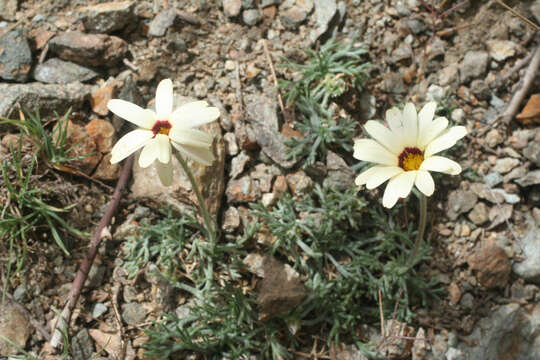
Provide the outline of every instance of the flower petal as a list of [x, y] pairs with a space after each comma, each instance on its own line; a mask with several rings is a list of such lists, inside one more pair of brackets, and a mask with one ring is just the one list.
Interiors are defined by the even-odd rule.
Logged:
[[160, 153], [160, 143], [157, 137], [156, 137], [148, 141], [141, 152], [139, 158], [139, 165], [141, 168], [145, 168], [149, 166], [153, 161], [159, 157]]
[[425, 171], [419, 170], [416, 177], [415, 182], [416, 187], [424, 194], [427, 196], [431, 196], [434, 193], [435, 185], [432, 177], [428, 171]]
[[172, 114], [170, 118], [172, 122], [173, 126], [188, 128], [196, 127], [216, 120], [220, 115], [219, 109], [215, 107], [208, 107], [208, 104], [204, 101], [197, 101], [183, 105], [175, 110]]
[[371, 120], [364, 125], [364, 129], [367, 131], [370, 136], [389, 150], [395, 154], [399, 154], [402, 150], [399, 140], [393, 132], [379, 122]]
[[128, 133], [121, 138], [119, 140], [114, 146], [111, 151], [111, 164], [117, 163], [124, 159], [136, 151], [141, 147], [145, 145], [147, 141], [151, 139], [153, 135], [152, 131], [148, 130], [141, 129], [137, 129]]
[[418, 139], [422, 138], [430, 124], [432, 123], [437, 105], [437, 103], [432, 101], [424, 105], [418, 114]]
[[376, 170], [372, 175], [366, 182], [366, 188], [370, 190], [377, 187], [389, 179], [405, 171], [397, 166], [375, 166]]
[[403, 120], [403, 139], [404, 137], [403, 145], [408, 146], [417, 146], [418, 128], [418, 123], [417, 114], [415, 106], [411, 103], [407, 103], [404, 108], [402, 116]]
[[431, 156], [423, 161], [420, 167], [420, 170], [440, 172], [452, 175], [458, 175], [461, 171], [461, 166], [456, 162], [447, 158], [440, 156]]
[[202, 131], [196, 129], [182, 128], [174, 127], [174, 125], [169, 134], [169, 136], [173, 141], [183, 145], [187, 145], [195, 147], [204, 148], [209, 148], [213, 141], [213, 137], [210, 135]]
[[384, 193], [383, 200], [383, 206], [389, 208], [393, 207], [399, 198], [404, 198], [408, 196], [411, 190], [415, 180], [416, 176], [416, 171], [406, 171], [401, 174], [394, 177], [389, 181]]
[[156, 111], [158, 118], [162, 120], [169, 118], [172, 112], [173, 104], [173, 85], [171, 79], [163, 79], [158, 85], [156, 92], [156, 97], [155, 101]]
[[439, 117], [433, 121], [424, 129], [422, 133], [419, 133], [418, 146], [423, 149], [434, 139], [438, 136], [445, 130], [448, 125], [448, 120], [443, 117]]
[[172, 163], [171, 161], [167, 163], [157, 162], [156, 167], [157, 165], [157, 170], [161, 183], [166, 186], [170, 186], [172, 184], [173, 176], [173, 170]]
[[156, 137], [157, 140], [159, 145], [159, 151], [158, 158], [159, 162], [164, 163], [169, 163], [171, 159], [171, 148], [170, 141], [168, 136], [163, 134], [157, 134]]
[[449, 130], [433, 140], [432, 142], [428, 144], [423, 155], [427, 157], [447, 149], [455, 145], [458, 140], [462, 138], [467, 134], [467, 129], [463, 126], [456, 126], [449, 129]]
[[386, 111], [386, 120], [389, 125], [389, 126], [392, 131], [395, 131], [403, 127], [402, 120], [402, 116], [401, 112], [398, 108], [394, 107]]
[[172, 143], [173, 147], [179, 151], [183, 156], [188, 157], [201, 164], [207, 166], [211, 166], [215, 158], [210, 148], [205, 148], [195, 147], [187, 145], [183, 145], [173, 142]]
[[107, 104], [108, 109], [116, 115], [142, 128], [147, 129], [151, 129], [155, 122], [155, 116], [154, 112], [148, 109], [144, 109], [135, 104], [124, 100], [118, 99], [111, 99]]
[[366, 161], [372, 162], [380, 164], [393, 166], [397, 166], [398, 162], [397, 156], [393, 154], [381, 145], [375, 141], [370, 139], [356, 139], [354, 146], [354, 151], [353, 155], [356, 159]]

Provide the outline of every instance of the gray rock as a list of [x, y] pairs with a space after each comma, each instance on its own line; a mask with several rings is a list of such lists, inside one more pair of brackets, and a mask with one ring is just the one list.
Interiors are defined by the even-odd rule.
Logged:
[[0, 19], [3, 20], [10, 21], [14, 21], [18, 6], [18, 0], [4, 0], [0, 1]]
[[447, 208], [448, 209], [447, 214], [450, 220], [456, 220], [460, 214], [465, 213], [471, 210], [475, 205], [478, 199], [476, 194], [474, 192], [470, 191], [456, 190], [449, 194], [449, 198]]
[[465, 116], [465, 113], [463, 109], [459, 108], [458, 109], [454, 109], [451, 114], [451, 119], [458, 123], [462, 123], [463, 120]]
[[21, 284], [14, 290], [13, 297], [17, 302], [25, 302], [28, 296], [28, 294], [24, 285]]
[[513, 180], [516, 179], [524, 177], [528, 172], [530, 168], [526, 165], [525, 165], [513, 169], [513, 170], [504, 176], [503, 181], [504, 183], [508, 183]]
[[526, 187], [540, 184], [540, 169], [532, 171], [530, 171], [524, 176], [514, 181], [523, 187]]
[[401, 61], [410, 59], [413, 55], [412, 47], [408, 44], [404, 43], [402, 43], [392, 52], [392, 56], [391, 59], [393, 63], [397, 63]]
[[429, 101], [433, 101], [440, 102], [442, 98], [443, 98], [445, 93], [444, 89], [440, 86], [433, 84], [429, 86], [429, 87], [426, 94], [426, 100]]
[[77, 31], [62, 32], [49, 41], [49, 51], [64, 60], [71, 61], [84, 65], [101, 66], [110, 66], [115, 64], [122, 60], [126, 55], [128, 51], [128, 46], [126, 42], [118, 37], [101, 34], [87, 34]]
[[254, 95], [246, 97], [246, 107], [248, 115], [248, 120], [251, 124], [253, 128], [256, 141], [259, 145], [264, 153], [276, 163], [285, 168], [290, 168], [297, 162], [287, 159], [287, 149], [284, 143], [285, 137], [279, 131], [277, 112], [277, 100], [274, 92], [271, 96], [261, 95]]
[[441, 86], [445, 86], [449, 85], [454, 87], [458, 87], [457, 86], [459, 82], [459, 68], [457, 64], [453, 63], [443, 68], [439, 71], [438, 77], [439, 85]]
[[255, 1], [253, 0], [242, 0], [242, 8], [245, 9], [252, 9], [256, 7]]
[[115, 31], [123, 29], [127, 24], [135, 21], [133, 14], [133, 10], [135, 5], [135, 1], [117, 1], [113, 2], [103, 3], [85, 7], [79, 10], [81, 14], [80, 18], [87, 32], [96, 33], [104, 33], [108, 34]]
[[232, 206], [231, 206], [224, 212], [222, 226], [226, 233], [231, 233], [240, 226], [240, 216], [237, 208]]
[[96, 265], [92, 266], [89, 272], [88, 277], [85, 283], [85, 286], [92, 289], [99, 288], [103, 282], [106, 270], [106, 266], [99, 266]]
[[226, 132], [223, 137], [226, 145], [226, 149], [227, 155], [232, 156], [238, 154], [239, 150], [235, 135], [231, 132]]
[[499, 62], [506, 60], [508, 58], [513, 57], [516, 53], [517, 44], [511, 41], [507, 40], [489, 40], [486, 42], [488, 49], [489, 55], [495, 60]]
[[[160, 181], [155, 163], [144, 169], [138, 165], [138, 156], [133, 166], [133, 183], [131, 187], [131, 198], [147, 202], [149, 206], [158, 209], [169, 207], [179, 212], [185, 212], [198, 202], [188, 178], [174, 155], [172, 159], [173, 173], [173, 183], [169, 186], [163, 186]], [[202, 194], [206, 199], [210, 213], [215, 216], [219, 211], [224, 190], [225, 149], [219, 122], [215, 121], [197, 128], [214, 137], [213, 149], [215, 160], [211, 166], [203, 166], [189, 159], [187, 161], [196, 181], [202, 190]], [[194, 99], [176, 95], [174, 99], [174, 108], [194, 100]]]
[[33, 83], [27, 84], [0, 84], [0, 92], [2, 95], [0, 98], [0, 116], [7, 117], [14, 117], [17, 113], [17, 103], [23, 107], [29, 109], [39, 108], [40, 115], [45, 116], [55, 112], [59, 114], [64, 114], [69, 107], [75, 110], [79, 110], [86, 102], [90, 95], [92, 87], [78, 83], [73, 83], [64, 85]]
[[446, 355], [446, 360], [465, 360], [463, 353], [461, 350], [451, 347], [447, 350]]
[[469, 337], [467, 343], [476, 345], [470, 347], [464, 342], [460, 344], [459, 348], [463, 351], [465, 359], [478, 359], [503, 360], [507, 359], [520, 360], [532, 360], [540, 358], [540, 305], [537, 304], [529, 310], [520, 308], [520, 305], [513, 303], [499, 307], [487, 317], [480, 320]]
[[250, 26], [254, 26], [262, 20], [262, 15], [260, 11], [256, 9], [247, 9], [249, 10], [244, 10], [242, 15], [243, 21], [246, 25]]
[[243, 151], [240, 154], [233, 158], [231, 162], [230, 179], [234, 179], [243, 172], [246, 166], [251, 159], [251, 158], [247, 152]]
[[93, 342], [90, 337], [87, 329], [83, 328], [72, 338], [71, 343], [72, 348], [71, 348], [74, 360], [87, 360], [92, 358], [94, 351], [94, 346]]
[[476, 79], [471, 82], [470, 87], [471, 92], [475, 95], [477, 99], [482, 100], [489, 100], [491, 97], [491, 91], [487, 85], [484, 80], [478, 79]]
[[540, 23], [540, 1], [536, 0], [538, 1], [534, 1], [530, 6], [530, 10], [531, 12], [534, 16], [537, 22]]
[[291, 30], [296, 30], [299, 26], [302, 23], [306, 20], [313, 7], [313, 3], [308, 1], [305, 3], [310, 3], [312, 7], [308, 6], [303, 5], [305, 4], [299, 5], [295, 5], [287, 10], [280, 13], [280, 19], [282, 24], [286, 29]]
[[358, 349], [354, 346], [343, 346], [339, 347], [335, 347], [337, 348], [335, 355], [335, 359], [338, 360], [368, 360], [368, 357], [365, 356], [363, 352]]
[[106, 306], [102, 303], [96, 303], [93, 308], [92, 313], [92, 317], [96, 319], [100, 317], [101, 315], [105, 314], [108, 310], [107, 306]]
[[32, 54], [25, 33], [20, 30], [15, 30], [0, 38], [0, 78], [18, 82], [25, 82], [28, 78], [29, 73], [32, 65]]
[[486, 143], [490, 148], [494, 148], [498, 145], [502, 143], [504, 139], [500, 131], [496, 129], [491, 129], [486, 135]]
[[144, 321], [148, 312], [148, 310], [139, 303], [134, 302], [132, 303], [122, 304], [122, 318], [126, 324], [136, 326], [134, 325], [138, 325]]
[[308, 193], [312, 190], [313, 186], [313, 181], [303, 170], [298, 170], [298, 171], [288, 174], [286, 177], [287, 182], [293, 194], [297, 196], [303, 195]]
[[231, 17], [235, 17], [239, 15], [242, 7], [242, 1], [240, 0], [222, 0], [223, 9], [226, 16]]
[[494, 167], [493, 170], [502, 174], [505, 174], [520, 164], [520, 162], [518, 159], [510, 158], [506, 157], [508, 158], [497, 159]]
[[326, 180], [329, 184], [337, 189], [342, 191], [350, 188], [354, 186], [354, 181], [355, 177], [354, 173], [344, 160], [338, 155], [331, 151], [328, 151], [327, 158], [327, 162], [326, 166], [328, 173]]
[[484, 181], [487, 187], [492, 188], [497, 185], [503, 182], [503, 177], [500, 173], [496, 172], [492, 172], [485, 176], [484, 177]]
[[45, 83], [65, 84], [78, 81], [79, 82], [83, 82], [91, 80], [98, 76], [98, 74], [92, 70], [74, 63], [61, 60], [57, 58], [52, 58], [37, 66], [34, 71], [34, 78], [39, 81]]
[[[24, 349], [27, 341], [30, 335], [33, 331], [33, 329], [25, 317], [21, 314], [17, 308], [8, 302], [0, 303], [0, 336], [8, 339], [18, 347]], [[8, 356], [19, 352], [17, 348], [0, 338], [0, 356]]]
[[315, 10], [316, 28], [311, 32], [310, 37], [312, 42], [314, 42], [321, 36], [327, 32], [330, 26], [332, 21], [337, 14], [339, 16], [337, 4], [335, 0], [315, 0], [314, 3]]
[[403, 94], [407, 92], [402, 76], [398, 73], [392, 72], [387, 73], [383, 74], [383, 79], [382, 90], [388, 93], [395, 94]]
[[540, 167], [540, 142], [536, 141], [533, 141], [529, 143], [529, 144], [523, 151], [523, 155], [537, 166]]
[[279, 5], [281, 1], [282, 0], [262, 0], [261, 3], [261, 7], [264, 8], [273, 5]]
[[492, 229], [503, 223], [511, 218], [513, 211], [513, 206], [509, 204], [504, 204], [492, 207], [489, 212], [488, 216], [491, 223], [487, 230]]
[[177, 11], [173, 8], [168, 8], [162, 10], [151, 22], [149, 26], [148, 35], [155, 37], [160, 37], [164, 35], [169, 27], [173, 25], [177, 17]]
[[475, 78], [481, 77], [486, 73], [489, 57], [488, 52], [478, 51], [468, 51], [465, 55], [460, 67], [460, 79], [462, 83], [466, 83]]
[[417, 35], [421, 33], [425, 30], [425, 24], [421, 21], [417, 19], [412, 19], [407, 22], [408, 25], [413, 34]]
[[531, 222], [529, 231], [527, 233], [520, 242], [523, 253], [524, 259], [523, 261], [514, 263], [512, 271], [527, 281], [535, 282], [536, 284], [540, 284], [540, 228], [536, 226]]

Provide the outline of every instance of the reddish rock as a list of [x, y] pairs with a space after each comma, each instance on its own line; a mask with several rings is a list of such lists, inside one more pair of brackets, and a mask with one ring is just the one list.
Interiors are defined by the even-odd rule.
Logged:
[[50, 40], [49, 45], [49, 50], [53, 53], [57, 54], [62, 59], [86, 65], [100, 66], [101, 65], [113, 65], [124, 58], [128, 50], [128, 46], [126, 42], [119, 37], [100, 34], [87, 34], [77, 31], [71, 31], [59, 34]]
[[502, 248], [492, 243], [489, 243], [484, 246], [477, 247], [473, 254], [468, 259], [468, 263], [471, 269], [476, 272], [476, 276], [479, 282], [487, 288], [504, 288], [508, 282], [512, 267], [507, 255]]
[[112, 99], [115, 93], [116, 88], [119, 86], [120, 82], [114, 81], [108, 84], [92, 93], [91, 96], [90, 101], [92, 109], [95, 113], [102, 116], [106, 116], [109, 112], [107, 105], [108, 101]]
[[121, 169], [121, 163], [111, 164], [111, 154], [109, 153], [104, 155], [94, 173], [93, 177], [103, 180], [116, 180], [120, 177]]
[[85, 127], [88, 134], [94, 141], [98, 152], [105, 153], [109, 152], [114, 144], [115, 140], [115, 130], [113, 126], [110, 122], [101, 119], [95, 118], [88, 123]]
[[100, 161], [101, 155], [97, 150], [96, 142], [91, 138], [84, 127], [76, 124], [69, 120], [67, 128], [66, 145], [67, 147], [71, 147], [68, 156], [76, 159], [65, 165], [79, 169], [85, 174], [90, 175]]

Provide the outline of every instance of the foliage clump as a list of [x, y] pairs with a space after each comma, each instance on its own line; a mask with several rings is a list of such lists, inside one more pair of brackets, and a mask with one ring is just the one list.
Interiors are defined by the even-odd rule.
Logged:
[[[173, 239], [191, 250], [177, 256], [182, 259], [178, 264], [182, 268], [177, 275], [187, 271], [183, 264], [194, 264], [202, 270], [191, 272], [189, 285], [178, 277], [169, 281], [174, 287], [191, 292], [194, 296], [180, 313], [168, 313], [148, 331], [149, 340], [146, 346], [149, 355], [163, 358], [193, 353], [202, 354], [211, 359], [232, 358], [246, 359], [253, 355], [276, 359], [291, 359], [291, 350], [301, 350], [301, 339], [311, 339], [313, 328], [323, 331], [328, 342], [353, 342], [366, 349], [365, 340], [357, 331], [362, 324], [375, 324], [379, 320], [378, 291], [382, 291], [385, 314], [391, 314], [399, 297], [397, 319], [410, 319], [413, 315], [411, 304], [420, 301], [426, 301], [433, 292], [434, 283], [416, 272], [412, 267], [427, 256], [425, 246], [411, 262], [408, 257], [414, 234], [411, 229], [404, 231], [387, 215], [369, 207], [367, 201], [354, 190], [338, 191], [327, 185], [315, 187], [313, 193], [297, 197], [284, 195], [272, 209], [259, 204], [254, 205], [252, 214], [258, 219], [240, 240], [218, 245], [207, 252], [194, 252], [192, 242], [195, 237], [177, 230], [183, 226], [191, 227], [191, 223], [179, 218], [168, 218], [149, 226], [151, 230], [143, 232], [149, 241], [141, 241], [137, 247], [139, 254], [144, 243], [152, 249], [146, 259], [167, 266], [168, 249], [180, 249], [172, 245]], [[271, 246], [260, 249], [290, 265], [298, 272], [309, 292], [308, 297], [298, 306], [288, 312], [267, 319], [261, 316], [255, 289], [249, 286], [252, 276], [244, 271], [240, 260], [253, 250], [250, 239], [255, 237], [254, 232], [268, 230], [274, 238]], [[203, 274], [209, 259], [220, 266], [213, 281], [209, 282]], [[155, 226], [170, 229], [165, 234]], [[198, 230], [191, 228], [192, 234], [196, 234]]]
[[318, 160], [324, 161], [328, 150], [351, 152], [352, 141], [358, 125], [347, 116], [336, 111], [337, 107], [334, 102], [352, 92], [358, 94], [362, 92], [364, 83], [368, 76], [369, 64], [364, 62], [362, 58], [367, 52], [366, 48], [356, 43], [354, 38], [347, 43], [339, 42], [332, 38], [325, 43], [318, 51], [307, 50], [308, 60], [305, 65], [296, 64], [284, 58], [286, 67], [300, 73], [300, 79], [293, 81], [281, 80], [280, 88], [285, 90], [285, 98], [289, 104], [295, 104], [301, 115], [297, 125], [303, 136], [298, 138], [294, 137], [287, 142], [289, 150], [287, 155], [289, 159], [303, 158], [303, 168], [308, 167]]

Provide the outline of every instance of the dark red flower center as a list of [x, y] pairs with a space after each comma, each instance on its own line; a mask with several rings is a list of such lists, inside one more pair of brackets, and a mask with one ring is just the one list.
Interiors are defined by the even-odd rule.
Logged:
[[418, 170], [424, 160], [424, 153], [419, 149], [415, 147], [406, 147], [399, 156], [399, 167], [406, 171]]
[[158, 134], [168, 135], [170, 130], [172, 126], [168, 120], [158, 120], [156, 122], [152, 128], [152, 131], [154, 135], [154, 137]]

